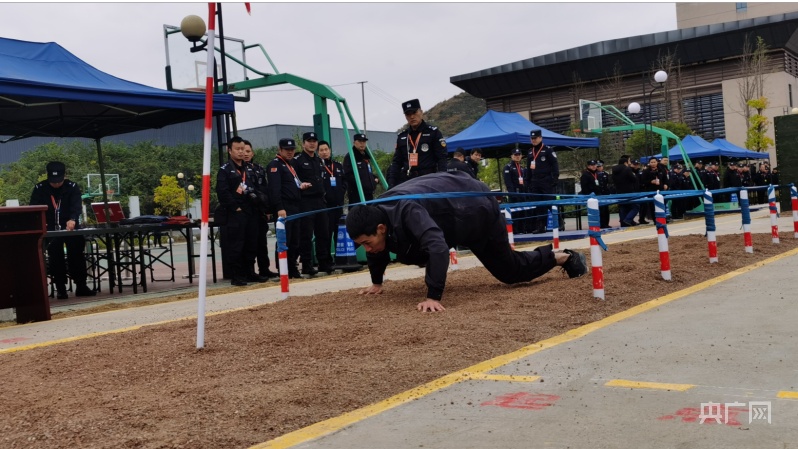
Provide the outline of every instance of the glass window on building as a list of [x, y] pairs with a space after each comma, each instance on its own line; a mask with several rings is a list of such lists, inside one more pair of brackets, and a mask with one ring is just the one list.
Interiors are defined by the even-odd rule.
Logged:
[[711, 141], [717, 138], [726, 138], [723, 108], [723, 97], [721, 93], [698, 96], [683, 100], [684, 112], [684, 122], [698, 135], [707, 141]]
[[740, 13], [741, 12], [746, 12], [747, 10], [747, 3], [745, 2], [737, 2], [736, 5], [736, 12]]

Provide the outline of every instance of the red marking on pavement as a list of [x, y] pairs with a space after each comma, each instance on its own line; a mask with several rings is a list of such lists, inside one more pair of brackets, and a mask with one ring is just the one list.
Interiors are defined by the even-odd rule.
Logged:
[[15, 338], [11, 338], [0, 340], [0, 344], [18, 343], [19, 342], [31, 339], [27, 337], [17, 337]]
[[[741, 424], [737, 419], [738, 413], [747, 413], [749, 409], [740, 407], [727, 407], [723, 404], [718, 404], [718, 414], [711, 416], [703, 416], [705, 419], [702, 424], [715, 424], [719, 423], [731, 426], [740, 426]], [[699, 422], [702, 415], [700, 408], [682, 408], [673, 415], [665, 415], [656, 419], [661, 420], [673, 420], [681, 417], [681, 421], [689, 423]], [[728, 413], [728, 420], [726, 420], [726, 413]], [[715, 419], [716, 415], [718, 419]]]
[[553, 405], [560, 397], [555, 395], [541, 394], [534, 394], [523, 392], [519, 392], [502, 395], [493, 400], [484, 402], [480, 405], [485, 406], [492, 405], [507, 408], [514, 408], [534, 410], [539, 410]]

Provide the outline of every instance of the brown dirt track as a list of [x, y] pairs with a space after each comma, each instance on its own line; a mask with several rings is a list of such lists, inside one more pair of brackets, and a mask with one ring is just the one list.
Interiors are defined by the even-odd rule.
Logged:
[[188, 320], [19, 352], [0, 354], [2, 448], [244, 448], [388, 397], [460, 369], [594, 321], [639, 304], [792, 249], [798, 245], [791, 233], [782, 233], [780, 246], [771, 244], [770, 235], [754, 235], [754, 254], [743, 253], [741, 236], [718, 236], [720, 263], [709, 265], [703, 236], [674, 237], [669, 240], [674, 281], [666, 282], [660, 279], [656, 239], [612, 245], [604, 257], [607, 301], [594, 300], [590, 276], [572, 280], [556, 269], [532, 283], [509, 286], [501, 284], [481, 268], [451, 272], [444, 297], [445, 313], [419, 314], [414, 307], [426, 292], [422, 279], [386, 283], [387, 292], [379, 297], [358, 296], [356, 290], [305, 297], [207, 318], [206, 350], [195, 350], [196, 320]]

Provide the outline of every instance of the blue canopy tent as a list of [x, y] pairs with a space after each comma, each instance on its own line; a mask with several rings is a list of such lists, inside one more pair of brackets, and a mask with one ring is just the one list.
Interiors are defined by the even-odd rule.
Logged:
[[[701, 159], [706, 161], [714, 159], [728, 158], [741, 159], [760, 159], [769, 158], [768, 153], [760, 153], [744, 149], [736, 146], [722, 139], [716, 139], [711, 143], [698, 136], [690, 135], [682, 139], [682, 145], [684, 149], [691, 161]], [[680, 149], [677, 145], [670, 149], [668, 153], [670, 161], [684, 160]], [[652, 157], [660, 158], [663, 155], [660, 153]], [[645, 162], [648, 158], [645, 158], [640, 160]]]
[[[106, 204], [104, 169], [100, 141], [103, 137], [169, 125], [203, 118], [205, 113], [205, 94], [172, 92], [127, 81], [105, 73], [87, 64], [56, 43], [39, 43], [0, 38], [0, 136], [7, 136], [2, 143], [34, 136], [55, 137], [80, 137], [94, 139], [97, 145], [99, 166]], [[214, 95], [214, 115], [234, 112], [233, 95]]]
[[530, 131], [534, 129], [541, 129], [544, 143], [560, 150], [582, 148], [599, 148], [599, 138], [580, 138], [563, 136], [538, 126], [516, 113], [506, 113], [489, 110], [473, 124], [458, 134], [446, 139], [448, 152], [452, 152], [459, 148], [466, 150], [481, 148], [484, 157], [509, 157], [510, 151], [516, 147], [525, 148], [531, 147], [530, 136]]

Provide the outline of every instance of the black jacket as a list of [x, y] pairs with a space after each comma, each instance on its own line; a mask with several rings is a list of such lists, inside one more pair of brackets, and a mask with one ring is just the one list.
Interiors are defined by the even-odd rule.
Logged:
[[[508, 164], [506, 164], [503, 170], [503, 177], [507, 192], [522, 193], [526, 192], [526, 170], [521, 162], [517, 163], [511, 160]], [[514, 202], [518, 202], [522, 199], [518, 197], [510, 198], [510, 200]]]
[[[542, 143], [539, 148], [530, 148], [527, 154], [526, 160], [527, 178], [526, 182], [527, 188], [534, 182], [553, 185], [557, 183], [559, 176], [559, 169], [558, 160], [554, 149]], [[534, 161], [534, 169], [531, 167]]]
[[465, 162], [461, 161], [458, 159], [452, 158], [448, 163], [446, 172], [463, 171], [471, 176], [476, 179], [476, 176], [470, 165]]
[[65, 178], [63, 185], [57, 189], [52, 187], [48, 181], [43, 181], [36, 184], [32, 192], [29, 205], [44, 205], [48, 206], [46, 213], [46, 224], [48, 232], [56, 230], [56, 212], [58, 209], [58, 222], [61, 230], [65, 230], [67, 221], [71, 220], [75, 220], [75, 230], [79, 227], [79, 219], [82, 212], [81, 197], [81, 190], [77, 184]]
[[[447, 158], [446, 143], [440, 130], [436, 127], [429, 125], [423, 120], [416, 130], [407, 129], [399, 133], [392, 162], [388, 170], [388, 183], [391, 188], [411, 178], [436, 172], [445, 172], [447, 168]], [[414, 167], [410, 166], [409, 153], [418, 153], [418, 164]]]
[[[245, 163], [239, 166], [235, 164], [231, 159], [220, 167], [217, 175], [216, 190], [217, 196], [220, 204], [224, 206], [228, 213], [232, 213], [240, 207], [243, 212], [250, 213], [255, 213], [257, 206], [257, 200], [251, 197], [250, 193], [253, 193], [257, 182], [257, 177], [251, 164]], [[246, 189], [242, 186], [246, 185]]]
[[580, 180], [580, 184], [581, 188], [580, 195], [591, 195], [589, 194], [601, 195], [598, 176], [598, 172], [586, 169], [582, 173]]
[[361, 202], [355, 179], [355, 173], [359, 178], [364, 196], [366, 201], [373, 199], [373, 193], [376, 187], [375, 176], [371, 167], [369, 158], [366, 152], [361, 152], [353, 147], [352, 151], [355, 158], [355, 163], [353, 165], [349, 154], [345, 155], [343, 166], [348, 193], [349, 203], [352, 204]]
[[[342, 164], [331, 159], [323, 160], [324, 168], [327, 173], [324, 179], [325, 196], [327, 207], [340, 206], [344, 204], [347, 187], [343, 166]], [[334, 179], [335, 186], [332, 185]]]
[[324, 180], [326, 173], [321, 159], [318, 155], [310, 156], [304, 151], [294, 158], [294, 164], [295, 170], [300, 181], [310, 183], [311, 186], [301, 191], [302, 198], [318, 199], [325, 196]]
[[639, 191], [639, 181], [637, 176], [632, 168], [624, 164], [620, 164], [612, 167], [612, 179], [617, 193], [631, 193]]
[[272, 211], [276, 212], [282, 210], [293, 213], [299, 212], [302, 195], [299, 186], [300, 182], [296, 174], [294, 159], [287, 161], [278, 156], [267, 165], [267, 172], [269, 196], [272, 207]]
[[[494, 196], [405, 200], [383, 203], [376, 205], [387, 215], [388, 227], [385, 252], [375, 254], [366, 254], [373, 284], [382, 284], [385, 269], [390, 261], [389, 253], [393, 252], [400, 263], [411, 264], [426, 263], [425, 281], [428, 289], [427, 298], [440, 300], [444, 290], [449, 262], [449, 248], [459, 245], [468, 246], [485, 238], [485, 223], [493, 223], [499, 216], [499, 206]], [[380, 198], [402, 195], [442, 192], [491, 192], [487, 185], [470, 177], [467, 173], [459, 172], [437, 173], [408, 181], [384, 193]]]

